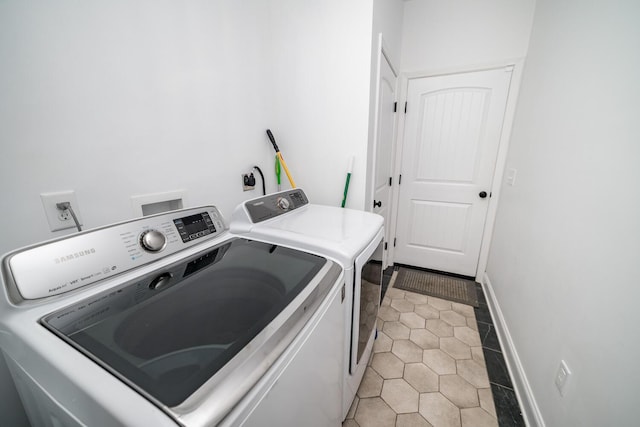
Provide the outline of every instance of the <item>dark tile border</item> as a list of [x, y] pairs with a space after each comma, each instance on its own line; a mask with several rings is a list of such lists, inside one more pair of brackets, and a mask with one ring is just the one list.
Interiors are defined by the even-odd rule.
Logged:
[[478, 295], [479, 307], [474, 308], [489, 378], [495, 405], [498, 422], [500, 427], [526, 427], [522, 414], [505, 361], [504, 357], [481, 285], [476, 283], [476, 288]]

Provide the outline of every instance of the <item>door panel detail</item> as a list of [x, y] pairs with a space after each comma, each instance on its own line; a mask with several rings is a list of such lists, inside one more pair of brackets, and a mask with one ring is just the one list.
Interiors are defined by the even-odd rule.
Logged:
[[465, 232], [469, 225], [471, 205], [467, 204], [427, 201], [413, 201], [411, 216], [411, 228], [416, 231], [410, 237], [409, 244], [413, 246], [461, 253], [465, 252]]
[[420, 104], [421, 123], [419, 125], [417, 146], [418, 152], [414, 159], [416, 174], [416, 179], [424, 181], [473, 182], [476, 171], [478, 158], [477, 154], [479, 145], [482, 141], [483, 122], [488, 105], [488, 89], [460, 88], [453, 90], [440, 91], [423, 95]]

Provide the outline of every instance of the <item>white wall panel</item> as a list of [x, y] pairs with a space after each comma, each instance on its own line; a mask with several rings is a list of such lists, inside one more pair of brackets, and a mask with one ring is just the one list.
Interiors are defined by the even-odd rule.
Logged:
[[[637, 165], [640, 158], [640, 84], [640, 28], [637, 24], [640, 3], [622, 0], [600, 3], [573, 1], [538, 0], [530, 44], [506, 168], [518, 169], [515, 186], [503, 185], [487, 273], [517, 354], [542, 418], [541, 422], [549, 426], [636, 426], [640, 400], [635, 379], [640, 378], [638, 326], [640, 319], [639, 301], [640, 251], [640, 170]], [[554, 377], [563, 358], [573, 372], [562, 397], [555, 387]]]
[[133, 217], [129, 196], [184, 189], [187, 193], [186, 205], [217, 203], [228, 217], [235, 204], [260, 192], [241, 192], [240, 174], [256, 164], [273, 171], [273, 152], [264, 135], [271, 114], [267, 3], [257, 1], [239, 3], [232, 1], [178, 3], [146, 1], [132, 3], [121, 1], [103, 3], [5, 1], [0, 4], [0, 138], [3, 150], [0, 159], [0, 202], [4, 215], [0, 252], [70, 232], [49, 233], [39, 193], [74, 189], [86, 227], [94, 227]]
[[535, 0], [491, 0], [487, 1], [463, 0], [450, 1], [430, 0], [409, 0], [405, 2], [404, 13], [402, 51], [402, 68], [404, 72], [459, 69], [473, 66], [500, 63], [507, 59], [523, 58], [526, 54], [535, 4]]

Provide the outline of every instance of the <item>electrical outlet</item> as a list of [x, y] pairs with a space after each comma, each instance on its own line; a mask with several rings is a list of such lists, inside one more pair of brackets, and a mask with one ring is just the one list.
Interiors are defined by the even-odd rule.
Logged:
[[245, 173], [241, 174], [242, 177], [243, 191], [249, 191], [254, 189], [255, 187], [255, 178], [253, 174], [254, 173], [248, 173], [244, 174]]
[[56, 207], [57, 203], [69, 202], [81, 226], [82, 224], [82, 220], [80, 214], [76, 196], [74, 191], [64, 191], [66, 192], [44, 193], [40, 194], [47, 219], [51, 231], [56, 231], [77, 227], [69, 211], [67, 210], [61, 210]]
[[555, 384], [561, 395], [564, 396], [566, 386], [572, 373], [565, 361], [561, 359], [560, 365], [556, 374], [555, 380]]

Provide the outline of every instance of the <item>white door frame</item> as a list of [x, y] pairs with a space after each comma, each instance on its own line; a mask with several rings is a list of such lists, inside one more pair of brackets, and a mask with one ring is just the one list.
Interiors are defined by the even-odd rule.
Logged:
[[[382, 61], [386, 60], [395, 76], [396, 76], [396, 95], [399, 91], [399, 86], [402, 80], [397, 68], [395, 65], [382, 33], [378, 33], [378, 42], [375, 82], [376, 86], [374, 102], [374, 107], [372, 144], [369, 147], [369, 152], [371, 157], [368, 170], [368, 195], [365, 199], [366, 206], [365, 210], [372, 212], [373, 208], [372, 204], [375, 196], [375, 171], [377, 164], [377, 154], [379, 116], [380, 86]], [[383, 268], [394, 263], [391, 255], [391, 251], [393, 246], [393, 241], [389, 242], [389, 237], [395, 235], [395, 211], [398, 205], [395, 201], [396, 183], [393, 183], [390, 189], [390, 198], [388, 224], [385, 223], [384, 238], [387, 245], [387, 249], [383, 251]], [[398, 113], [394, 118], [394, 127], [392, 140], [390, 173], [393, 178], [396, 169], [395, 165], [397, 153], [398, 139]]]
[[[398, 100], [398, 111], [403, 113], [398, 116], [393, 171], [392, 205], [391, 218], [392, 229], [391, 236], [395, 236], [397, 231], [397, 214], [399, 206], [399, 176], [401, 172], [405, 125], [404, 105], [407, 100], [409, 81], [413, 79], [486, 70], [500, 68], [513, 67], [513, 72], [504, 117], [503, 125], [498, 150], [494, 174], [490, 191], [491, 195], [487, 213], [475, 280], [482, 284], [489, 254], [490, 246], [505, 168], [516, 105], [521, 81], [524, 58], [520, 58], [503, 62], [465, 67], [402, 73], [399, 77]], [[391, 264], [395, 259], [395, 249], [391, 240], [388, 254]]]

